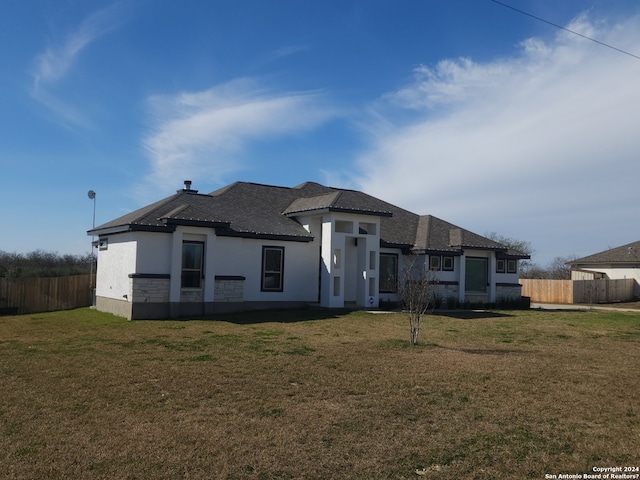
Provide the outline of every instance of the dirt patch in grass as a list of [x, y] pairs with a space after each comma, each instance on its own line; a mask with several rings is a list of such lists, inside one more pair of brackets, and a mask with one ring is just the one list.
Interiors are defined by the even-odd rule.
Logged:
[[640, 395], [636, 369], [640, 362], [640, 314], [615, 312], [507, 312], [470, 320], [436, 315], [425, 318], [417, 348], [409, 347], [407, 319], [402, 315], [354, 312], [296, 321], [293, 312], [269, 312], [267, 321], [256, 321], [256, 313], [206, 321], [167, 322], [127, 321], [89, 310], [0, 318], [0, 462], [6, 478], [161, 479], [234, 479], [419, 478], [442, 479], [544, 478], [545, 474], [590, 472], [593, 466], [637, 465], [640, 448]]

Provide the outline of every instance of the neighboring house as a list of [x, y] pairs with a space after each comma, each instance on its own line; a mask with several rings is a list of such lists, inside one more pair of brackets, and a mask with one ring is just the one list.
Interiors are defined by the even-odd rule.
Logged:
[[571, 280], [588, 280], [602, 278], [607, 278], [612, 280], [621, 279], [635, 279], [634, 297], [640, 297], [640, 241], [638, 241], [581, 258], [567, 262], [571, 267]]
[[308, 182], [292, 188], [237, 182], [206, 195], [191, 189], [191, 181], [185, 181], [185, 187], [174, 195], [93, 229], [88, 234], [98, 236], [98, 255], [96, 308], [132, 319], [165, 318], [260, 308], [317, 304], [326, 307], [378, 307], [380, 300], [395, 301], [393, 282], [400, 276], [408, 254], [414, 255], [438, 277], [437, 289], [441, 298], [484, 303], [507, 299], [519, 299], [518, 260], [529, 257], [486, 238], [432, 216], [420, 216], [358, 191], [334, 188]]

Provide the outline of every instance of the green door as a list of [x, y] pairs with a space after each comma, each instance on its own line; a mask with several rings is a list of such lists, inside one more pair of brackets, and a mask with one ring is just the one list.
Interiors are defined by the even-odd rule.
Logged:
[[465, 292], [469, 292], [486, 293], [488, 280], [488, 258], [470, 257], [466, 257], [465, 282]]

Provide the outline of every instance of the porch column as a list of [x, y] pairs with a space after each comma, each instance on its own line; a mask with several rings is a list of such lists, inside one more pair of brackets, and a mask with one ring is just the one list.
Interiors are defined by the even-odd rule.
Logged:
[[216, 236], [212, 232], [208, 232], [206, 236], [204, 266], [204, 277], [203, 302], [214, 302], [215, 278], [215, 265], [214, 260]]
[[344, 262], [345, 250], [344, 235], [338, 236], [334, 234], [334, 223], [331, 215], [327, 215], [323, 217], [322, 223], [321, 274], [321, 297], [320, 302], [322, 307], [335, 307], [340, 308], [344, 307]]
[[459, 279], [459, 299], [458, 299], [461, 303], [465, 301], [466, 279], [466, 255], [462, 254], [459, 258], [460, 258]]
[[182, 253], [183, 234], [179, 226], [172, 234], [171, 266], [170, 277], [169, 301], [170, 303], [170, 316], [176, 319], [179, 315], [179, 309], [181, 294]]
[[497, 289], [496, 284], [496, 256], [494, 252], [490, 256], [488, 262], [488, 275], [489, 283], [488, 302], [492, 303], [496, 301], [496, 293]]

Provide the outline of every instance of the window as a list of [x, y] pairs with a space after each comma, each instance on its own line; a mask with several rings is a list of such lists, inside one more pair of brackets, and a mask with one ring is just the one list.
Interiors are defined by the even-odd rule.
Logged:
[[283, 278], [284, 256], [284, 247], [268, 247], [264, 246], [262, 254], [262, 291], [283, 292]]
[[454, 271], [454, 256], [443, 256], [429, 255], [429, 266], [430, 270], [439, 271], [441, 270], [446, 271]]
[[200, 242], [184, 241], [182, 248], [182, 262], [181, 285], [182, 288], [201, 288], [202, 286], [203, 273], [204, 243]]
[[518, 263], [516, 259], [496, 259], [496, 273], [517, 273], [517, 267]]
[[380, 253], [379, 259], [380, 267], [380, 278], [379, 291], [385, 293], [394, 293], [397, 289], [398, 267], [398, 255], [396, 254]]

